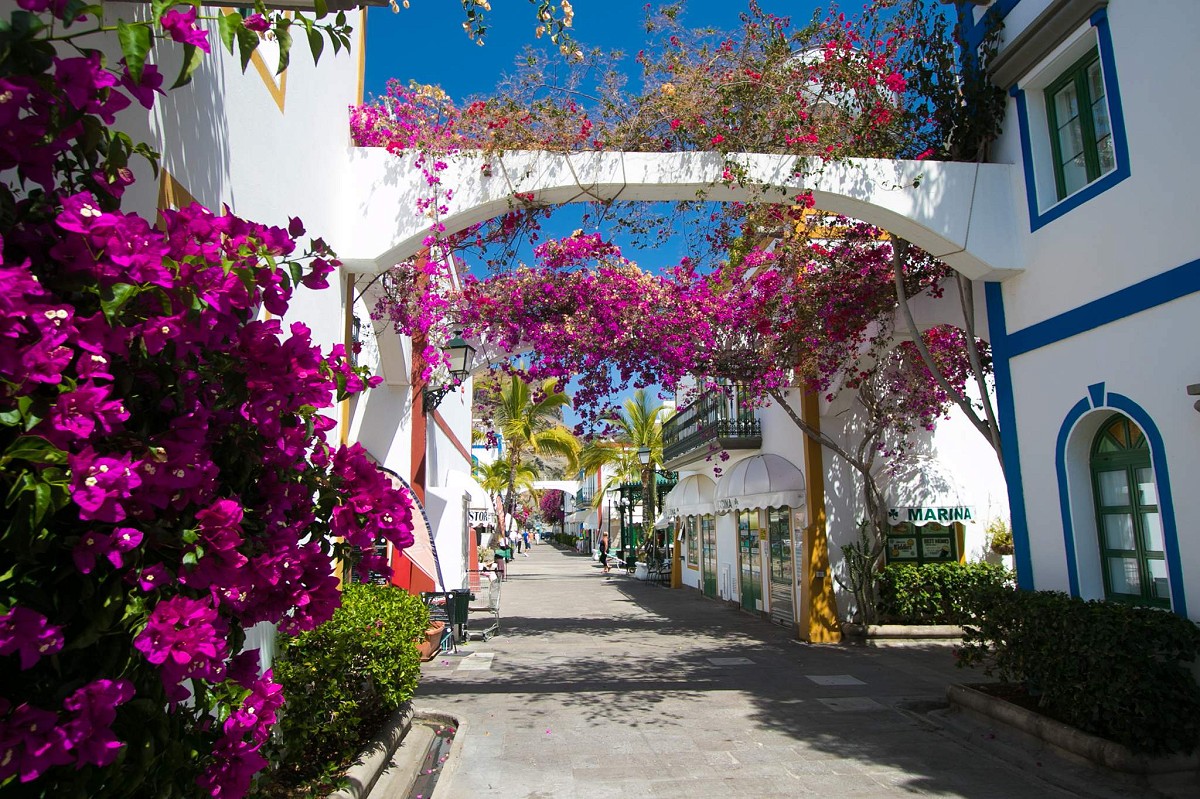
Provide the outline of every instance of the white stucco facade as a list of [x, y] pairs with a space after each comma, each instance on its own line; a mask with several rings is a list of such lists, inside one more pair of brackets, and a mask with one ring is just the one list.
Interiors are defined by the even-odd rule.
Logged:
[[[1184, 499], [1200, 477], [1200, 418], [1186, 389], [1200, 381], [1200, 354], [1194, 346], [1200, 309], [1200, 255], [1190, 198], [1200, 174], [1184, 138], [1200, 121], [1197, 104], [1177, 100], [1195, 94], [1190, 74], [1178, 68], [1178, 54], [1192, 51], [1200, 34], [1200, 8], [1187, 0], [1162, 0], [1148, 14], [1145, 5], [1123, 0], [1092, 4], [1021, 0], [964, 10], [982, 23], [988, 13], [1005, 17], [1003, 57], [1011, 63], [1002, 85], [1010, 94], [1003, 134], [994, 150], [994, 160], [1021, 166], [1017, 173], [1021, 244], [1030, 268], [987, 288], [1013, 514], [1017, 566], [1023, 587], [1066, 591], [1087, 598], [1127, 596], [1115, 586], [1129, 578], [1139, 581], [1144, 595], [1129, 599], [1154, 603], [1200, 619], [1200, 511]], [[1103, 105], [1113, 136], [1114, 168], [1062, 199], [1057, 196], [1047, 122], [1046, 90], [1090, 53], [1101, 66], [1106, 96]], [[1145, 436], [1135, 491], [1134, 530], [1119, 549], [1105, 544], [1103, 526], [1124, 518], [1099, 493], [1101, 462], [1094, 453], [1101, 427], [1117, 417], [1133, 422]], [[1052, 30], [1058, 35], [1039, 47], [1032, 33]]]

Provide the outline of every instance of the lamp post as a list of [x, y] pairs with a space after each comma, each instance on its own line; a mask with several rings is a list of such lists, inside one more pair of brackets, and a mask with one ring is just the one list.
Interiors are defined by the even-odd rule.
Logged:
[[450, 362], [449, 366], [451, 381], [441, 386], [432, 386], [427, 382], [422, 390], [424, 412], [428, 414], [435, 410], [445, 396], [460, 385], [470, 374], [475, 349], [461, 337], [455, 336], [447, 345], [446, 351]]
[[[628, 541], [626, 523], [626, 510], [631, 508], [630, 500], [626, 496], [624, 486], [620, 486], [619, 493], [618, 508], [620, 516], [620, 532], [621, 548], [622, 554], [628, 547]], [[628, 556], [623, 554], [622, 561]]]
[[654, 516], [656, 500], [656, 466], [652, 461], [652, 452], [650, 447], [643, 446], [638, 449], [638, 459], [642, 466], [642, 486], [643, 532], [645, 536], [648, 563], [651, 559], [651, 553], [656, 558], [658, 549], [656, 535], [654, 528]]

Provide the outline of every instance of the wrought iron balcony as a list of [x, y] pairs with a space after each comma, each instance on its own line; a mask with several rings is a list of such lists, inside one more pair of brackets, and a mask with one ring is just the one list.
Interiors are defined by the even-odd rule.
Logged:
[[762, 445], [761, 423], [754, 412], [744, 400], [742, 390], [737, 386], [728, 386], [707, 391], [663, 424], [664, 462], [668, 467], [677, 468], [712, 451], [729, 450], [760, 449]]

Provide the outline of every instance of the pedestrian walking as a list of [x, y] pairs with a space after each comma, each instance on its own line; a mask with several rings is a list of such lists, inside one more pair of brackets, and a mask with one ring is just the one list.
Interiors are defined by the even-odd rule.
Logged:
[[506, 558], [504, 554], [504, 550], [496, 549], [494, 555], [494, 569], [501, 582], [506, 581]]
[[601, 537], [599, 545], [599, 559], [602, 566], [602, 574], [609, 574], [608, 556], [609, 550], [609, 545], [607, 533], [603, 533]]
[[528, 553], [531, 545], [529, 530], [525, 530], [522, 532], [523, 552], [524, 555], [527, 559], [529, 557]]

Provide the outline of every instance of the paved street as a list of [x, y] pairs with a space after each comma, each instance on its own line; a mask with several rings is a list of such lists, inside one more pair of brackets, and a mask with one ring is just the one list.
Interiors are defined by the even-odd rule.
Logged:
[[945, 711], [945, 685], [983, 678], [954, 668], [948, 646], [869, 648], [807, 645], [790, 640], [780, 628], [687, 590], [670, 590], [616, 574], [606, 579], [590, 559], [543, 544], [511, 564], [501, 598], [501, 635], [426, 663], [416, 709], [444, 711], [461, 718], [459, 745], [436, 792], [437, 799], [476, 799], [480, 797], [748, 797], [805, 796], [846, 797], [939, 796], [1006, 799], [1021, 797], [1156, 797], [1153, 791], [1127, 786], [1006, 739], [1006, 734]]

